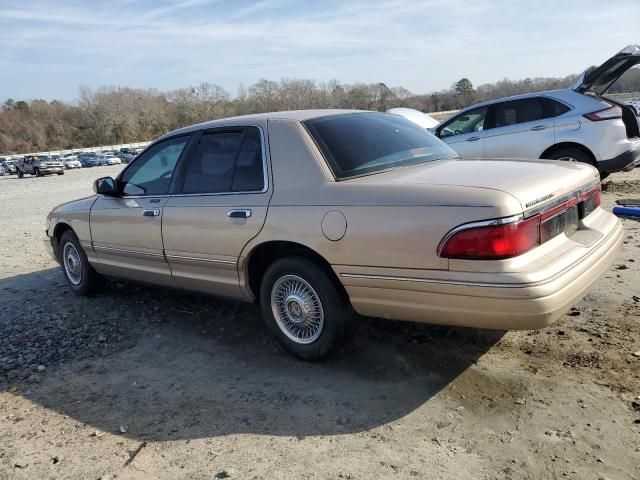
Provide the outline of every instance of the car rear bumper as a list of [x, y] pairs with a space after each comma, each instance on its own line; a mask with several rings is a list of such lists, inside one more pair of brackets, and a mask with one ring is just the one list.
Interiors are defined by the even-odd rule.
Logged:
[[631, 143], [631, 148], [620, 154], [608, 160], [601, 160], [597, 162], [599, 171], [602, 172], [610, 173], [622, 171], [627, 171], [631, 170], [640, 164], [640, 140]]
[[457, 280], [453, 281], [433, 280], [414, 270], [411, 276], [392, 275], [387, 272], [374, 274], [371, 269], [360, 269], [360, 274], [352, 267], [340, 266], [334, 267], [348, 294], [355, 310], [362, 315], [426, 323], [506, 330], [533, 329], [542, 328], [554, 322], [583, 297], [596, 280], [610, 268], [620, 250], [623, 239], [623, 227], [617, 220], [615, 226], [578, 262], [546, 279], [530, 283], [476, 283]]

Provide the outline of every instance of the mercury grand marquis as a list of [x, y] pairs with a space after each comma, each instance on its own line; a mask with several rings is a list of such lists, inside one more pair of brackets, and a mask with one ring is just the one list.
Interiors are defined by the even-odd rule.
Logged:
[[99, 289], [105, 277], [115, 277], [257, 302], [272, 333], [289, 352], [306, 359], [320, 358], [334, 350], [349, 336], [359, 315], [429, 323], [497, 329], [535, 329], [547, 326], [578, 302], [614, 261], [623, 239], [621, 221], [602, 208], [598, 171], [591, 166], [574, 162], [529, 160], [464, 160], [437, 137], [400, 116], [383, 113], [339, 110], [314, 110], [260, 114], [212, 121], [174, 131], [153, 142], [115, 178], [105, 177], [94, 181], [95, 195], [58, 206], [48, 215], [46, 244], [60, 265], [70, 288], [78, 295], [87, 295]]

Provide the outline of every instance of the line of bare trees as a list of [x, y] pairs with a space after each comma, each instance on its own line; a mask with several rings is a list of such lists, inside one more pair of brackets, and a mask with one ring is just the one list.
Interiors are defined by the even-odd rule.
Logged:
[[103, 87], [95, 90], [85, 87], [80, 88], [77, 101], [73, 103], [39, 100], [7, 100], [0, 108], [0, 154], [53, 150], [150, 140], [172, 129], [202, 121], [257, 112], [297, 109], [322, 108], [341, 108], [375, 110], [383, 111], [393, 107], [408, 107], [427, 112], [458, 109], [471, 103], [504, 96], [567, 86], [575, 80], [574, 75], [563, 78], [537, 78], [514, 81], [505, 79], [501, 81], [476, 87], [466, 78], [455, 83], [448, 89], [429, 94], [417, 95], [402, 87], [389, 88], [383, 83], [346, 85], [336, 81], [321, 83], [311, 80], [284, 79], [278, 82], [263, 79], [245, 89], [241, 84], [235, 97], [219, 86], [206, 81], [197, 86], [167, 92], [117, 87]]

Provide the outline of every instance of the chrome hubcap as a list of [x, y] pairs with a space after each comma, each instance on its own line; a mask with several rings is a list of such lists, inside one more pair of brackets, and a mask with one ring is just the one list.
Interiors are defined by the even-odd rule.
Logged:
[[309, 344], [315, 341], [322, 332], [324, 321], [324, 312], [318, 295], [308, 282], [300, 277], [293, 275], [286, 275], [276, 280], [271, 293], [271, 304], [274, 317], [281, 331], [290, 339], [299, 344]]
[[82, 280], [82, 265], [80, 256], [74, 244], [68, 241], [64, 246], [63, 251], [63, 260], [65, 272], [70, 282], [74, 285], [79, 285]]

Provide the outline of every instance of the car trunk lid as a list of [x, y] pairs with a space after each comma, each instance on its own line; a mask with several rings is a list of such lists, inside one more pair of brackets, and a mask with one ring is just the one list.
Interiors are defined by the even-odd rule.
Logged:
[[574, 162], [567, 162], [540, 160], [481, 160], [460, 159], [456, 160], [440, 160], [378, 173], [374, 175], [352, 179], [351, 181], [369, 183], [404, 184], [411, 186], [430, 185], [468, 187], [497, 190], [507, 193], [519, 200], [523, 210], [529, 210], [549, 203], [569, 193], [575, 192], [599, 180], [597, 171], [592, 167]]
[[593, 69], [583, 72], [573, 87], [574, 90], [580, 93], [593, 93], [597, 95], [601, 95], [605, 93], [612, 84], [631, 68], [640, 63], [640, 45], [629, 45], [599, 66]]

